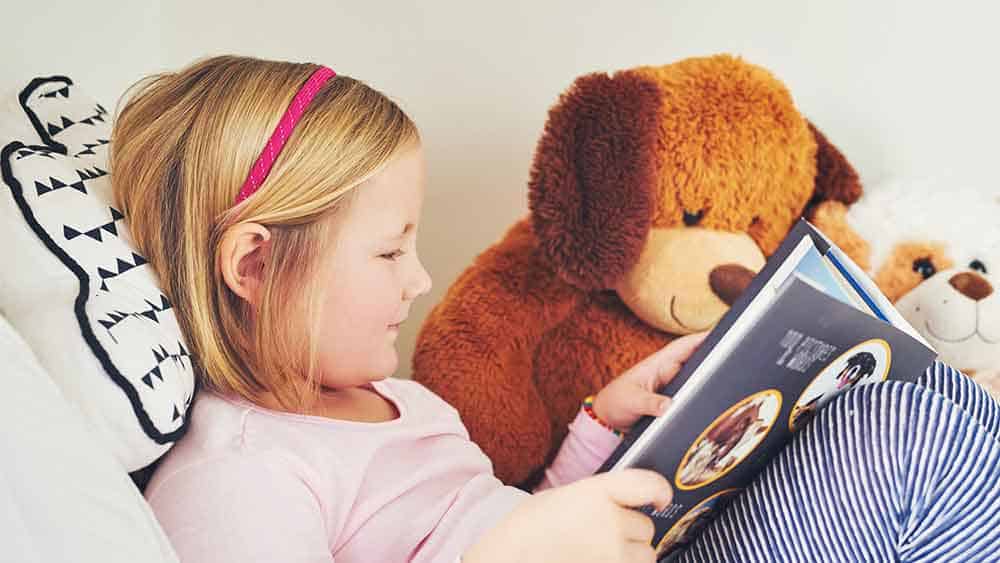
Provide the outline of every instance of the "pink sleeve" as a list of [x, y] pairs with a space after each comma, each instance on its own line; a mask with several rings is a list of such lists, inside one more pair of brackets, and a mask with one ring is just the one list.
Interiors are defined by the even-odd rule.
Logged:
[[582, 408], [569, 426], [569, 432], [553, 462], [546, 471], [543, 481], [535, 488], [535, 492], [568, 484], [593, 474], [610, 455], [622, 439], [592, 419]]
[[210, 460], [188, 467], [168, 476], [147, 491], [147, 498], [178, 556], [184, 562], [219, 562], [275, 561], [329, 563], [333, 561], [328, 542], [323, 513], [317, 498], [307, 484], [287, 465], [278, 460], [249, 455], [219, 460]]

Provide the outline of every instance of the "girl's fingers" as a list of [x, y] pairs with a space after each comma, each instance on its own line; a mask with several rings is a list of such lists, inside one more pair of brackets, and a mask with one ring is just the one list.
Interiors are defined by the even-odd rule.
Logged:
[[706, 338], [708, 332], [701, 332], [683, 336], [667, 344], [657, 355], [662, 354], [665, 361], [671, 361], [682, 363], [687, 360], [690, 356]]
[[664, 412], [670, 401], [669, 397], [651, 392], [645, 391], [640, 391], [634, 394], [632, 411], [637, 415], [659, 416]]
[[656, 370], [652, 388], [658, 389], [670, 382], [676, 375], [684, 362], [688, 360], [693, 353], [704, 340], [707, 333], [702, 332], [685, 336], [673, 341], [655, 354], [654, 353]]
[[651, 503], [658, 510], [666, 507], [672, 500], [673, 492], [668, 481], [660, 474], [650, 470], [640, 469], [623, 469], [602, 474], [589, 479], [590, 486], [599, 487], [611, 501], [623, 507], [640, 507]]
[[622, 560], [632, 563], [655, 563], [656, 559], [654, 550], [650, 543], [634, 542], [629, 542], [625, 547], [625, 553]]
[[619, 511], [621, 529], [626, 541], [638, 542], [648, 544], [651, 542], [655, 529], [652, 519], [648, 516], [634, 509], [623, 509]]

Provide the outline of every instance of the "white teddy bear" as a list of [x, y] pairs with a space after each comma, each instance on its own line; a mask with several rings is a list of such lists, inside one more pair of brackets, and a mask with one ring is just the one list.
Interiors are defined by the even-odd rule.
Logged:
[[[1000, 399], [1000, 187], [973, 186], [945, 180], [895, 180], [868, 188], [862, 199], [837, 215], [846, 219], [850, 239], [855, 235], [861, 239], [846, 240], [847, 249], [871, 275], [904, 316], [938, 351], [942, 360], [972, 376], [995, 396]], [[846, 233], [842, 230], [833, 237], [842, 239]]]

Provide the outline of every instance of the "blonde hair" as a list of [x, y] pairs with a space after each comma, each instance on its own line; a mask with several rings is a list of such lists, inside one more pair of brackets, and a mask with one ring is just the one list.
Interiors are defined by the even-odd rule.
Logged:
[[[420, 141], [415, 125], [394, 102], [362, 82], [340, 75], [327, 82], [313, 99], [259, 190], [238, 206], [233, 203], [253, 164], [294, 95], [318, 66], [222, 55], [197, 62], [177, 72], [150, 76], [133, 86], [113, 128], [110, 167], [114, 195], [129, 222], [135, 244], [156, 271], [191, 349], [202, 383], [220, 392], [232, 392], [254, 402], [267, 392], [288, 409], [311, 403], [319, 388], [317, 373], [319, 306], [327, 280], [317, 279], [317, 265], [335, 229], [331, 221], [348, 203], [353, 189], [382, 170], [396, 155]], [[220, 271], [219, 245], [228, 228], [244, 222], [262, 223], [271, 233], [259, 305], [255, 309], [228, 288]]]

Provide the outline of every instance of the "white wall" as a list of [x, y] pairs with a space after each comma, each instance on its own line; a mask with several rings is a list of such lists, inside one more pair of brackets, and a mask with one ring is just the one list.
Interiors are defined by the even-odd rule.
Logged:
[[[840, 146], [868, 181], [890, 174], [934, 173], [992, 179], [995, 131], [1000, 130], [996, 52], [1000, 52], [1000, 35], [995, 32], [1000, 6], [970, 0], [932, 1], [797, 0], [744, 2], [715, 0], [634, 2], [484, 2], [462, 1], [386, 2], [166, 0], [159, 4], [65, 3], [62, 12], [91, 27], [71, 38], [72, 48], [37, 41], [32, 30], [15, 31], [15, 40], [24, 45], [13, 68], [71, 67], [96, 91], [111, 92], [143, 73], [178, 66], [204, 55], [232, 52], [272, 58], [320, 62], [375, 85], [401, 102], [423, 129], [430, 169], [430, 186], [422, 231], [421, 251], [437, 285], [416, 309], [400, 340], [406, 374], [414, 337], [424, 315], [460, 271], [526, 210], [525, 184], [534, 147], [549, 106], [576, 76], [587, 72], [666, 63], [688, 56], [730, 51], [771, 69], [788, 84], [801, 109]], [[32, 29], [50, 25], [54, 8], [47, 1], [45, 17], [30, 18]], [[54, 26], [61, 40], [74, 27], [67, 21]], [[89, 67], [83, 61], [100, 52], [105, 61]]]
[[82, 2], [63, 0], [36, 2], [21, 0], [2, 0], [2, 24], [0, 35], [4, 47], [0, 55], [0, 92], [5, 93], [21, 87], [34, 76], [69, 75], [110, 108], [125, 89], [144, 74], [160, 68], [163, 63], [162, 42], [161, 5], [159, 0], [89, 0]]

